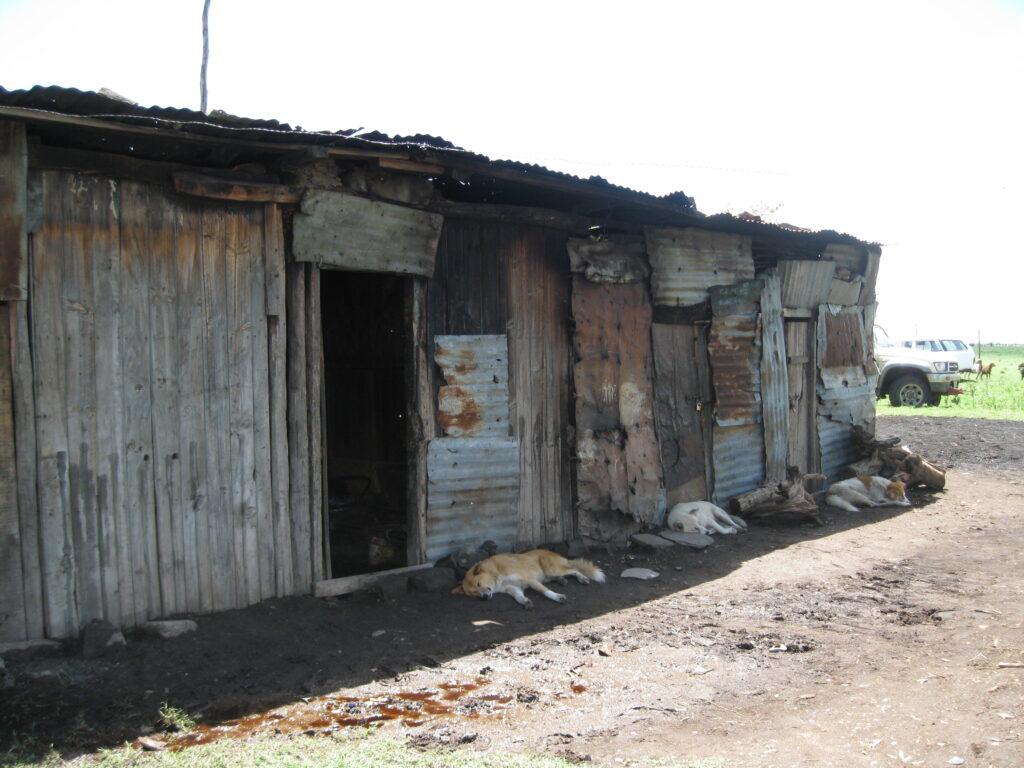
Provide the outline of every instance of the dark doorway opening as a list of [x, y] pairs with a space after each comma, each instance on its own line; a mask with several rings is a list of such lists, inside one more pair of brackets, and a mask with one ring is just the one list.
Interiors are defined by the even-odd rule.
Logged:
[[324, 270], [321, 275], [326, 420], [325, 439], [331, 579], [406, 566], [407, 515], [406, 492], [408, 466], [406, 436], [406, 403], [405, 364], [409, 337], [404, 321], [405, 279], [390, 275]]

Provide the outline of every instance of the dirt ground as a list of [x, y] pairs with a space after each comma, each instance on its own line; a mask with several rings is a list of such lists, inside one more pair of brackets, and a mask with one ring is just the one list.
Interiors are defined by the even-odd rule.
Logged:
[[[894, 435], [950, 471], [944, 493], [910, 492], [915, 508], [870, 510], [855, 514], [824, 508], [824, 527], [790, 521], [758, 523], [746, 534], [719, 537], [707, 550], [597, 551], [589, 556], [610, 573], [607, 585], [566, 585], [566, 605], [536, 598], [531, 612], [501, 594], [489, 603], [443, 593], [412, 593], [389, 600], [362, 594], [334, 600], [288, 599], [198, 619], [199, 631], [168, 641], [129, 636], [127, 646], [99, 659], [83, 660], [70, 643], [66, 649], [5, 654], [9, 686], [0, 691], [0, 756], [11, 743], [53, 745], [70, 755], [147, 736], [165, 742], [203, 741], [214, 732], [201, 728], [185, 738], [162, 730], [157, 713], [163, 701], [188, 712], [206, 726], [241, 717], [219, 732], [236, 738], [250, 733], [317, 734], [373, 722], [425, 749], [485, 749], [539, 751], [608, 766], [708, 759], [721, 766], [1023, 766], [1024, 699], [1024, 423], [894, 416], [878, 419], [879, 436]], [[620, 579], [619, 572], [630, 566], [650, 567], [661, 574], [651, 582]]]

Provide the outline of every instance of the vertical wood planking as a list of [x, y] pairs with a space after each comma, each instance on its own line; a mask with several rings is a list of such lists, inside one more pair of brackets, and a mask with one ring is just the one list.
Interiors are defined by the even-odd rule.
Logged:
[[228, 270], [225, 256], [227, 235], [224, 210], [208, 206], [203, 209], [202, 238], [204, 331], [204, 344], [206, 351], [205, 409], [207, 430], [207, 479], [209, 495], [208, 535], [213, 553], [212, 584], [213, 588], [212, 601], [214, 611], [238, 605], [237, 574], [235, 564], [235, 543], [232, 526], [231, 452], [229, 384]]
[[7, 304], [0, 302], [0, 583], [3, 587], [0, 591], [0, 642], [27, 640], [25, 596], [21, 550], [26, 546], [21, 534], [18, 505], [13, 398], [13, 383], [10, 311]]
[[250, 229], [251, 259], [249, 304], [252, 324], [253, 369], [253, 432], [257, 543], [258, 551], [255, 557], [259, 565], [259, 600], [275, 595], [275, 552], [273, 496], [271, 462], [270, 395], [268, 348], [268, 327], [266, 305], [268, 271], [267, 261], [269, 246], [265, 239], [265, 208], [253, 207], [248, 210], [247, 222]]
[[63, 225], [67, 200], [70, 196], [70, 175], [48, 172], [43, 174], [43, 224], [34, 239], [34, 256], [31, 263], [32, 329], [32, 346], [34, 357], [34, 397], [36, 408], [38, 495], [40, 522], [40, 557], [42, 564], [45, 613], [45, 634], [54, 638], [75, 635], [79, 625], [74, 586], [75, 572], [73, 541], [67, 495], [68, 436], [65, 415], [66, 392], [63, 365], [65, 357], [64, 300], [62, 289], [65, 255]]
[[775, 276], [764, 276], [764, 288], [761, 293], [761, 320], [762, 342], [760, 371], [766, 458], [765, 476], [768, 481], [780, 482], [786, 479], [786, 465], [789, 429], [788, 390], [788, 380], [781, 297], [781, 280]]
[[131, 554], [134, 619], [137, 624], [157, 615], [161, 605], [157, 543], [153, 462], [151, 334], [149, 303], [150, 268], [148, 218], [149, 196], [144, 185], [125, 182], [121, 188], [121, 235], [120, 274], [122, 289], [122, 324], [125, 331], [122, 341], [122, 378], [124, 389], [124, 489], [121, 502]]
[[310, 557], [311, 548], [309, 436], [307, 408], [306, 299], [306, 266], [302, 264], [287, 264], [287, 337], [288, 439], [290, 478], [289, 508], [292, 523], [291, 532], [294, 589], [304, 592], [311, 589], [313, 581]]
[[275, 595], [282, 596], [293, 593], [294, 577], [289, 499], [290, 488], [287, 398], [287, 344], [284, 239], [280, 207], [268, 204], [264, 209], [264, 233], [267, 282], [267, 316], [268, 370], [270, 401], [271, 473], [275, 559]]
[[306, 343], [308, 372], [307, 376], [310, 485], [309, 499], [310, 507], [310, 549], [312, 580], [316, 582], [324, 578], [324, 563], [329, 560], [329, 543], [324, 535], [327, 512], [323, 488], [323, 483], [326, 471], [323, 441], [325, 416], [323, 395], [324, 383], [322, 324], [319, 268], [309, 264], [307, 271], [307, 339]]
[[180, 470], [181, 441], [180, 430], [179, 388], [181, 372], [178, 355], [179, 335], [177, 324], [177, 280], [174, 211], [164, 194], [155, 187], [146, 186], [139, 199], [145, 206], [144, 254], [149, 263], [150, 280], [147, 293], [151, 334], [149, 347], [152, 389], [153, 448], [151, 458], [153, 471], [157, 542], [161, 596], [160, 614], [166, 616], [187, 610], [187, 589], [185, 581], [184, 522], [182, 518], [182, 478]]
[[519, 438], [521, 468], [519, 544], [530, 545], [564, 539], [572, 533], [571, 475], [568, 443], [570, 354], [568, 327], [569, 279], [564, 235], [539, 228], [520, 228], [508, 232], [508, 261], [488, 268], [504, 268], [508, 276], [508, 292], [511, 404], [513, 434]]
[[231, 505], [228, 520], [234, 531], [234, 565], [239, 581], [236, 599], [241, 606], [259, 601], [259, 562], [256, 493], [253, 471], [255, 460], [253, 404], [253, 324], [250, 305], [251, 271], [253, 267], [253, 250], [245, 220], [238, 212], [226, 212], [226, 255], [228, 275], [227, 310], [228, 314], [229, 354], [228, 360]]
[[27, 152], [25, 128], [24, 124], [0, 120], [0, 300], [20, 300], [26, 298], [28, 257], [27, 252], [26, 217], [27, 193]]
[[185, 571], [185, 611], [206, 612], [213, 609], [213, 570], [209, 531], [211, 510], [208, 468], [208, 433], [206, 421], [206, 359], [203, 276], [203, 213], [198, 204], [182, 199], [175, 201], [175, 256], [172, 265], [176, 270], [176, 321], [178, 330], [177, 347], [181, 439], [177, 462], [181, 481], [180, 499]]
[[[124, 582], [131, 583], [130, 559], [125, 544], [122, 497], [123, 463], [123, 393], [121, 347], [120, 244], [120, 187], [114, 180], [100, 180], [93, 193], [99, 209], [88, 230], [91, 235], [83, 278], [91, 280], [92, 290], [83, 295], [83, 304], [87, 298], [92, 317], [90, 338], [82, 340], [83, 349], [91, 352], [91, 366], [83, 383], [84, 388], [94, 390], [94, 410], [88, 435], [92, 442], [92, 472], [94, 476], [95, 510], [99, 549], [100, 571], [93, 574], [81, 573], [86, 578], [98, 579], [102, 597], [102, 615], [117, 626], [133, 616], [131, 588], [123, 589]], [[81, 475], [88, 477], [86, 462], [81, 461]]]
[[28, 302], [18, 301], [9, 303], [10, 310], [14, 425], [16, 441], [19, 525], [23, 574], [23, 600], [25, 615], [24, 632], [27, 639], [44, 637], [45, 626], [44, 617], [43, 571], [40, 559], [40, 512], [37, 489], [37, 454], [33, 381], [33, 367], [31, 351]]
[[412, 279], [407, 283], [406, 306], [406, 327], [410, 329], [410, 343], [412, 348], [406, 358], [409, 362], [406, 375], [406, 389], [409, 399], [407, 409], [408, 415], [407, 453], [409, 469], [407, 502], [409, 518], [407, 545], [408, 565], [424, 563], [426, 558], [426, 538], [428, 478], [427, 473], [427, 449], [429, 441], [436, 437], [431, 365], [431, 354], [427, 351], [434, 346], [427, 343], [428, 317], [427, 313], [428, 289], [426, 280]]

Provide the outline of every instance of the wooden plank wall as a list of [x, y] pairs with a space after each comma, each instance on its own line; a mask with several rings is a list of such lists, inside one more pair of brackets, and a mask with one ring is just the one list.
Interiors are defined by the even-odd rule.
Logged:
[[[126, 627], [153, 617], [243, 606], [272, 595], [307, 591], [312, 579], [296, 582], [289, 557], [296, 532], [284, 506], [289, 492], [284, 407], [283, 241], [277, 207], [181, 199], [164, 187], [63, 172], [33, 172], [42, 191], [42, 224], [31, 240], [31, 332], [25, 315], [10, 311], [19, 472], [20, 543], [25, 575], [38, 574], [39, 587], [28, 577], [23, 583], [21, 636], [73, 637], [88, 620], [101, 617]], [[34, 481], [24, 456], [35, 457]]]

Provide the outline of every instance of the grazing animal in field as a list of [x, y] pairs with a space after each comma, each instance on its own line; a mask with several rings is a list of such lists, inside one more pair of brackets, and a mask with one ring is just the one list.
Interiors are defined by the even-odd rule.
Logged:
[[1018, 367], [1020, 374], [1022, 380], [1024, 380], [1024, 362], [1021, 362]]
[[997, 364], [993, 362], [985, 365], [980, 366], [979, 374], [978, 379], [987, 377], [990, 378], [992, 370]]
[[607, 580], [602, 570], [589, 561], [580, 559], [569, 560], [549, 550], [534, 550], [520, 554], [497, 554], [478, 563], [466, 574], [462, 583], [452, 590], [453, 594], [464, 594], [489, 600], [496, 593], [502, 592], [509, 595], [525, 608], [532, 608], [532, 603], [523, 592], [527, 586], [555, 602], [566, 603], [566, 596], [546, 588], [542, 583], [553, 579], [565, 584], [566, 576], [573, 576], [582, 584], [588, 584], [591, 580], [601, 583]]
[[856, 512], [859, 507], [876, 507], [893, 505], [900, 506], [912, 506], [905, 494], [906, 488], [905, 483], [878, 476], [870, 476], [861, 475], [833, 484], [829, 487], [825, 501], [830, 505], [847, 511]]
[[741, 529], [747, 528], [746, 522], [739, 518], [733, 516], [719, 507], [707, 501], [695, 501], [676, 504], [669, 513], [666, 521], [667, 527], [673, 530], [688, 533], [694, 533], [711, 534], [715, 532], [722, 534], [735, 534]]

